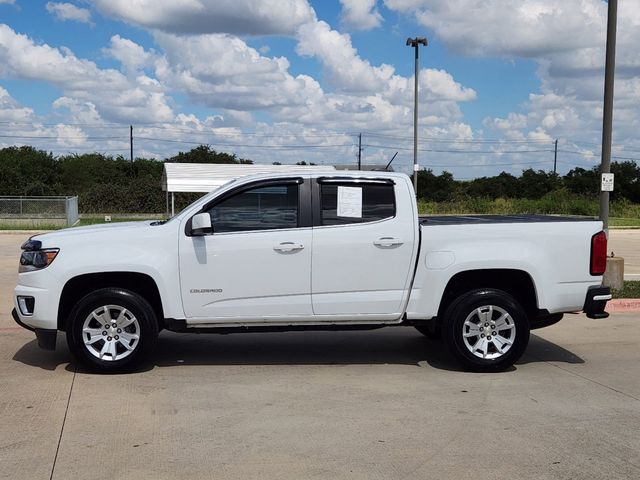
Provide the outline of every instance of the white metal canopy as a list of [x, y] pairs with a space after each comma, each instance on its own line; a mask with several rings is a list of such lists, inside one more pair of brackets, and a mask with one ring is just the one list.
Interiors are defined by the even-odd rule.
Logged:
[[171, 193], [171, 214], [174, 215], [175, 211], [174, 192], [189, 192], [208, 193], [233, 179], [250, 175], [270, 173], [295, 173], [334, 170], [332, 166], [271, 165], [237, 164], [170, 163], [165, 161], [162, 182], [162, 189], [167, 192], [167, 214], [169, 209], [169, 193]]
[[162, 183], [163, 191], [172, 192], [194, 192], [207, 193], [219, 187], [230, 180], [249, 175], [269, 173], [294, 173], [331, 170], [335, 167], [327, 166], [272, 165], [236, 164], [214, 164], [192, 163], [173, 163], [165, 162]]

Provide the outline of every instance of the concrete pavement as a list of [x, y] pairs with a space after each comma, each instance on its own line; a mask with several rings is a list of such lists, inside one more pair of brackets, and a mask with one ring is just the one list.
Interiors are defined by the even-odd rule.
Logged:
[[75, 370], [61, 335], [56, 353], [38, 350], [33, 334], [12, 324], [9, 311], [21, 236], [0, 235], [0, 479], [169, 479], [173, 478], [212, 479], [316, 478], [385, 479], [413, 478], [492, 479], [621, 479], [640, 478], [640, 331], [638, 314], [617, 314], [606, 320], [596, 321], [570, 314], [557, 325], [535, 332], [525, 356], [512, 371], [498, 374], [461, 373], [438, 342], [429, 341], [412, 329], [397, 327], [368, 332], [309, 332], [226, 335], [161, 334], [157, 354], [136, 374], [99, 376]]
[[609, 234], [608, 251], [624, 258], [625, 280], [640, 280], [640, 229], [630, 229], [626, 230], [610, 230]]

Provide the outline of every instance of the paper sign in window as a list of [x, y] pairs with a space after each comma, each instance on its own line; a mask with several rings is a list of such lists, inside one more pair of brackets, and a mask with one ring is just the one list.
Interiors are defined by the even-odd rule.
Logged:
[[358, 187], [351, 187], [337, 186], [337, 216], [341, 217], [362, 218], [362, 188]]

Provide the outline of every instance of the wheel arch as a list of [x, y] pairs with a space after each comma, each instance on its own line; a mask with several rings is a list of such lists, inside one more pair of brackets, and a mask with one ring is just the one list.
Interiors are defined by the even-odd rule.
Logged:
[[66, 282], [62, 290], [58, 307], [57, 324], [58, 330], [65, 331], [68, 317], [75, 304], [86, 295], [98, 289], [105, 288], [121, 288], [136, 293], [145, 299], [152, 307], [158, 321], [158, 328], [162, 327], [164, 316], [164, 312], [158, 286], [152, 277], [144, 273], [125, 271], [118, 271], [114, 272], [104, 272], [84, 274], [73, 277]]
[[538, 313], [538, 298], [534, 282], [530, 274], [523, 270], [515, 269], [475, 269], [458, 272], [447, 283], [440, 301], [437, 318], [441, 318], [448, 307], [456, 298], [466, 292], [480, 288], [491, 288], [501, 290], [513, 296], [522, 306], [527, 314], [531, 316]]

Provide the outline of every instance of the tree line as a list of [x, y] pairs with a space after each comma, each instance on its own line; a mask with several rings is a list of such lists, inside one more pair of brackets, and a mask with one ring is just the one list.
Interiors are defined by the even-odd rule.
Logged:
[[[0, 149], [0, 195], [44, 196], [79, 196], [79, 213], [164, 213], [166, 206], [166, 195], [161, 186], [164, 162], [197, 163], [252, 163], [252, 161], [222, 152], [217, 152], [204, 144], [186, 152], [180, 152], [176, 156], [160, 161], [154, 159], [136, 158], [133, 162], [121, 156], [114, 157], [97, 153], [77, 155], [54, 156], [48, 152], [27, 146]], [[198, 198], [197, 194], [181, 193], [176, 195], [176, 207], [182, 207]]]
[[[600, 178], [599, 165], [588, 169], [577, 167], [572, 169], [566, 175], [562, 176], [547, 171], [530, 169], [523, 170], [519, 177], [503, 171], [498, 176], [482, 177], [467, 181], [455, 180], [452, 174], [446, 171], [437, 176], [432, 170], [421, 170], [418, 176], [418, 197], [428, 201], [443, 202], [458, 201], [466, 198], [507, 199], [540, 199], [553, 192], [562, 191], [567, 194], [594, 199], [598, 198], [600, 187]], [[611, 162], [611, 171], [615, 176], [615, 189], [609, 197], [615, 201], [624, 200], [634, 203], [640, 203], [640, 166], [633, 161]]]
[[[160, 186], [164, 162], [203, 163], [251, 163], [253, 161], [213, 150], [210, 146], [202, 145], [161, 161], [153, 159], [137, 158], [132, 162], [120, 156], [114, 157], [97, 153], [77, 155], [54, 156], [50, 153], [27, 146], [0, 149], [0, 195], [21, 195], [25, 196], [54, 195], [78, 196], [80, 213], [161, 213], [165, 211], [166, 197]], [[471, 198], [539, 199], [553, 192], [561, 191], [565, 194], [597, 199], [600, 177], [597, 166], [590, 169], [574, 168], [563, 176], [540, 170], [527, 169], [519, 176], [504, 172], [492, 177], [483, 177], [468, 181], [456, 180], [449, 171], [437, 175], [430, 169], [420, 171], [418, 177], [418, 198], [430, 202], [451, 202]], [[640, 203], [640, 167], [633, 161], [611, 163], [611, 170], [615, 175], [615, 189], [611, 199]], [[176, 205], [179, 209], [194, 200], [198, 194], [176, 194]]]

